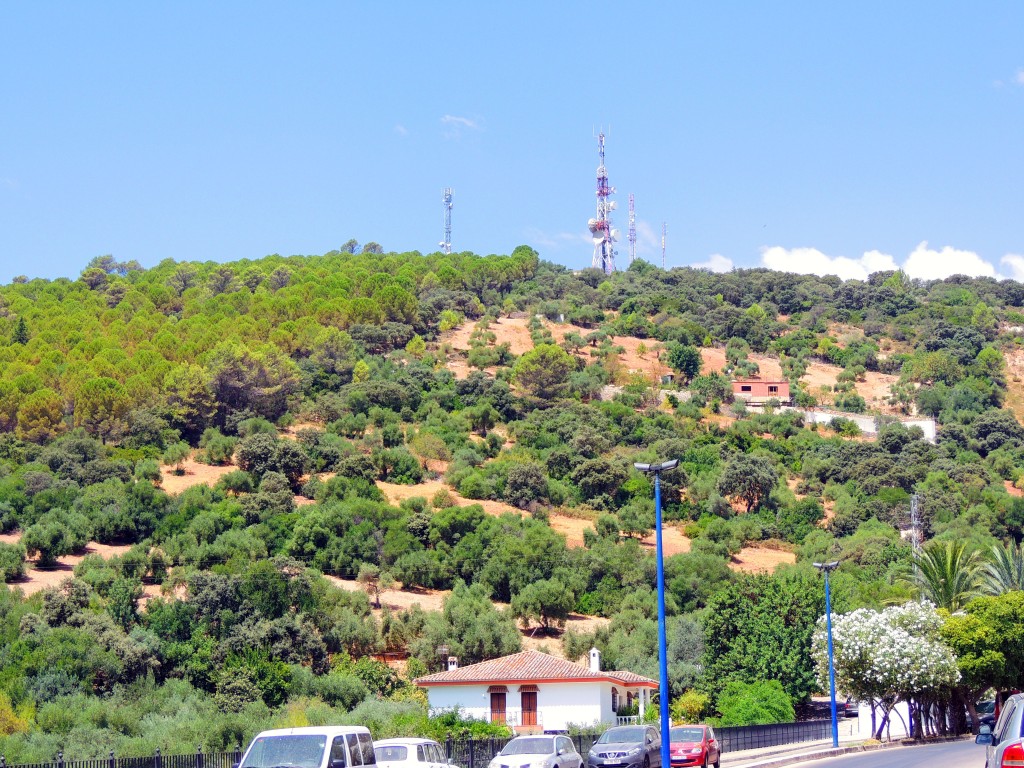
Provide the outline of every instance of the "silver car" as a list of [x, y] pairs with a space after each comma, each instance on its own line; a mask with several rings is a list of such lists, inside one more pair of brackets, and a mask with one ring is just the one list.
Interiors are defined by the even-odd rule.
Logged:
[[1024, 743], [1022, 739], [1024, 732], [1024, 694], [1014, 694], [1005, 701], [998, 719], [993, 727], [983, 723], [980, 727], [980, 732], [975, 741], [986, 746], [986, 768], [999, 768], [1012, 765], [1024, 765]]
[[489, 764], [489, 768], [582, 768], [582, 759], [569, 736], [549, 735], [525, 736], [514, 737]]
[[588, 768], [661, 768], [661, 743], [660, 732], [652, 726], [637, 725], [611, 727], [603, 733], [590, 749], [587, 760]]

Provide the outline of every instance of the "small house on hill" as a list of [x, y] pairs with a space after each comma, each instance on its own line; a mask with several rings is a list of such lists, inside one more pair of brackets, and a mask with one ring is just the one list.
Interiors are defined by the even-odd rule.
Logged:
[[655, 680], [627, 671], [606, 671], [601, 669], [601, 653], [591, 648], [588, 667], [536, 651], [526, 651], [460, 668], [455, 657], [449, 657], [448, 670], [418, 678], [414, 683], [426, 689], [431, 713], [457, 708], [471, 717], [508, 725], [519, 732], [564, 731], [571, 724], [617, 723], [617, 710], [636, 704], [643, 712], [658, 686]]
[[764, 405], [771, 400], [776, 400], [782, 405], [790, 405], [792, 401], [790, 390], [790, 385], [788, 381], [770, 381], [758, 379], [733, 380], [732, 385], [734, 400], [743, 400], [749, 405], [759, 406]]

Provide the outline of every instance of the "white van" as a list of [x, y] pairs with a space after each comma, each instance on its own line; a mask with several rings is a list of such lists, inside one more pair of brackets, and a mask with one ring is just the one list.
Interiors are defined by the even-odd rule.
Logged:
[[259, 733], [252, 741], [239, 764], [239, 768], [354, 768], [376, 764], [373, 741], [368, 728], [360, 726], [320, 726], [270, 730]]

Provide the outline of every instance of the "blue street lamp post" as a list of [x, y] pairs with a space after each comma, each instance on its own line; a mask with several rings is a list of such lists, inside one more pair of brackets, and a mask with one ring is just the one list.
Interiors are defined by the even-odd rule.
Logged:
[[822, 571], [825, 579], [826, 617], [827, 644], [831, 708], [831, 723], [833, 747], [838, 747], [838, 732], [834, 660], [831, 615], [831, 607], [829, 573], [839, 566], [839, 561], [825, 563], [813, 563], [814, 567]]
[[662, 521], [660, 479], [660, 472], [674, 469], [678, 464], [678, 460], [671, 460], [657, 464], [634, 463], [634, 467], [641, 472], [654, 475], [657, 578], [658, 606], [659, 656], [660, 685], [659, 690], [661, 745], [661, 765], [667, 768], [670, 764], [670, 739], [669, 692], [668, 683], [665, 596], [665, 583], [662, 538]]

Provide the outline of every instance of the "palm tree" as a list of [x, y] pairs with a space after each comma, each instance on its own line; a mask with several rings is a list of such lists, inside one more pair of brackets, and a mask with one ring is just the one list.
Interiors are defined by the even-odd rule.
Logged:
[[956, 612], [981, 593], [983, 566], [979, 553], [973, 550], [968, 550], [962, 542], [934, 542], [923, 549], [917, 561], [916, 581], [922, 595], [937, 607]]
[[1024, 553], [1020, 544], [1011, 542], [1003, 546], [997, 544], [993, 546], [990, 560], [985, 566], [985, 588], [988, 593], [994, 595], [1000, 595], [1010, 591], [1024, 590]]

